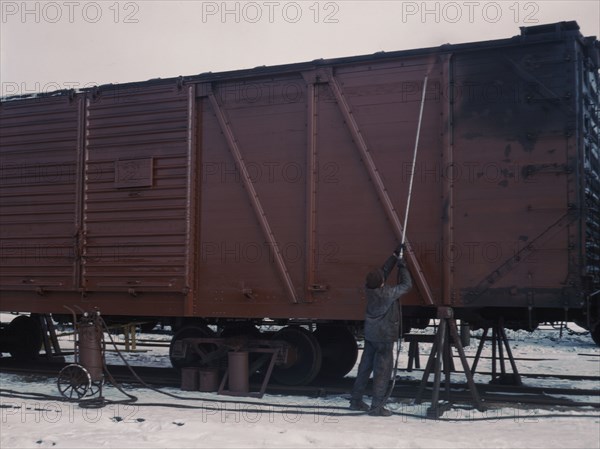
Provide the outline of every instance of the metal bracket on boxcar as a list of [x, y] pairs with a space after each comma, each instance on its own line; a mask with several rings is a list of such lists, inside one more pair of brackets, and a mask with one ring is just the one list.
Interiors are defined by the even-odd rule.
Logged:
[[313, 284], [309, 286], [309, 290], [313, 292], [324, 292], [328, 291], [330, 287], [328, 285], [320, 284]]
[[250, 288], [244, 288], [243, 290], [242, 288], [242, 292], [245, 297], [251, 300], [256, 300], [256, 298], [252, 289]]

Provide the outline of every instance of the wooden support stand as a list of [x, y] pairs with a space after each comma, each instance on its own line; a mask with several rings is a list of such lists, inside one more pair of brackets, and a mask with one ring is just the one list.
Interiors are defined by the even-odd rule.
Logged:
[[137, 342], [136, 340], [137, 336], [136, 329], [137, 327], [135, 323], [128, 323], [123, 325], [123, 329], [125, 344], [125, 352], [135, 352], [137, 348]]
[[[474, 382], [473, 377], [469, 368], [453, 314], [452, 307], [439, 307], [437, 317], [440, 321], [436, 336], [415, 400], [416, 405], [422, 403], [423, 394], [431, 372], [434, 371], [434, 379], [431, 404], [427, 411], [427, 416], [431, 418], [438, 418], [450, 407], [450, 380], [452, 353], [452, 346], [456, 347], [475, 407], [481, 411], [485, 409]], [[446, 399], [446, 403], [439, 403], [440, 393], [442, 362], [445, 379], [444, 387]]]
[[[509, 345], [505, 331], [503, 318], [501, 317], [492, 325], [492, 336], [487, 338], [490, 327], [485, 328], [482, 335], [475, 357], [471, 370], [471, 375], [474, 375], [482, 352], [483, 347], [486, 341], [492, 340], [492, 376], [491, 383], [514, 385], [522, 385], [522, 381]], [[506, 357], [508, 359], [512, 369], [512, 373], [506, 373]], [[499, 375], [497, 368], [498, 364], [500, 369]], [[507, 353], [505, 358], [504, 349]]]
[[419, 343], [424, 342], [429, 343], [433, 343], [435, 340], [435, 336], [427, 334], [423, 335], [413, 334], [405, 334], [403, 338], [405, 342], [409, 343], [408, 354], [407, 372], [411, 372], [413, 369], [413, 364], [416, 369], [420, 369], [420, 358]]

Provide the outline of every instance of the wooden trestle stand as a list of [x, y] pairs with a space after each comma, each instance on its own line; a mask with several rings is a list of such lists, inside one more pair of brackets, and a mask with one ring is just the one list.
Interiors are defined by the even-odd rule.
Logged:
[[[458, 331], [452, 308], [448, 307], [438, 307], [437, 316], [440, 321], [436, 336], [415, 400], [415, 404], [422, 404], [423, 394], [432, 370], [434, 371], [434, 381], [432, 389], [431, 405], [427, 411], [427, 417], [432, 418], [440, 418], [450, 406], [450, 382], [452, 351], [451, 347], [454, 346], [457, 350], [467, 382], [475, 407], [480, 411], [486, 411], [480, 397], [472, 376], [471, 370], [468, 365]], [[442, 365], [445, 377], [445, 403], [440, 403], [440, 390]]]

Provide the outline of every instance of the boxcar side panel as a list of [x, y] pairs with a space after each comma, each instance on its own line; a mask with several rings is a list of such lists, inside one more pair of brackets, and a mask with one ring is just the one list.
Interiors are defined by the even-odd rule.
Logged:
[[[0, 283], [3, 290], [39, 292], [48, 291], [73, 291], [79, 287], [79, 270], [80, 242], [76, 226], [80, 219], [80, 169], [82, 145], [82, 127], [79, 119], [83, 109], [82, 99], [71, 100], [63, 97], [39, 98], [3, 103], [0, 113], [0, 138], [2, 145], [0, 160]], [[2, 303], [9, 299], [3, 295]]]
[[453, 60], [454, 83], [460, 90], [454, 106], [454, 156], [457, 172], [455, 185], [454, 236], [461, 257], [455, 261], [455, 285], [467, 306], [555, 307], [580, 305], [580, 298], [562, 297], [562, 289], [569, 286], [570, 275], [577, 273], [569, 269], [571, 246], [578, 237], [579, 219], [576, 186], [577, 147], [574, 132], [576, 125], [574, 55], [568, 58], [569, 50], [565, 41], [456, 54]]
[[[407, 238], [423, 271], [424, 278], [431, 291], [434, 303], [441, 302], [443, 281], [441, 250], [443, 252], [443, 187], [439, 168], [443, 159], [444, 124], [446, 119], [439, 94], [443, 82], [442, 61], [435, 55], [422, 55], [391, 61], [345, 67], [336, 70], [336, 76], [347, 96], [360, 131], [368, 145], [374, 164], [384, 183], [386, 191], [393, 203], [394, 213], [404, 226], [404, 216], [407, 203], [411, 169], [425, 76], [428, 78], [416, 164], [409, 219], [407, 226]], [[361, 244], [360, 252], [355, 254], [356, 260], [365, 259], [361, 270], [351, 273], [357, 282], [356, 287], [362, 290], [363, 280], [368, 268], [381, 264], [381, 255], [387, 255], [401, 238], [386, 216], [385, 207], [376, 196], [370, 199], [376, 210], [365, 216], [357, 223]], [[415, 287], [409, 296], [403, 299], [405, 305], [432, 305], [425, 301], [424, 294], [415, 282]], [[363, 169], [365, 164], [353, 143], [350, 150], [359, 160]], [[372, 224], [376, 219], [381, 220], [386, 227], [372, 230]], [[369, 181], [363, 188], [374, 192], [373, 182]], [[350, 185], [353, 181], [350, 175], [344, 181]], [[410, 265], [414, 279], [416, 267]], [[342, 121], [338, 126], [346, 126]]]
[[[304, 189], [298, 171], [304, 169], [304, 121], [305, 111], [302, 92], [298, 92], [298, 101], [287, 101], [282, 97], [281, 84], [290, 83], [290, 79], [275, 79], [253, 83], [227, 82], [214, 86], [214, 103], [206, 96], [202, 97], [203, 130], [202, 135], [202, 197], [200, 213], [200, 227], [199, 296], [203, 314], [210, 316], [256, 316], [261, 313], [284, 313], [292, 302], [276, 263], [277, 251], [282, 258], [291, 290], [296, 294], [302, 290], [303, 281], [302, 250], [304, 222]], [[261, 221], [269, 225], [271, 236], [264, 232]], [[226, 134], [232, 135], [235, 142], [227, 141]], [[208, 89], [199, 89], [202, 96]], [[220, 122], [218, 116], [225, 118], [226, 122]], [[238, 158], [233, 154], [239, 152]]]
[[[400, 61], [339, 67], [322, 73], [304, 73], [246, 81], [214, 84], [212, 100], [206, 89], [199, 89], [205, 96], [203, 100], [202, 185], [200, 289], [198, 293], [204, 314], [211, 316], [256, 316], [336, 319], [360, 319], [364, 312], [363, 283], [368, 270], [383, 263], [382, 256], [390, 253], [400, 239], [388, 218], [350, 128], [354, 125], [363, 137], [376, 170], [380, 175], [397, 217], [402, 221], [407, 199], [410, 165], [416, 134], [423, 78], [436, 62], [427, 58], [415, 58], [410, 61]], [[421, 242], [440, 241], [441, 202], [439, 181], [416, 188], [410, 225], [416, 251], [427, 246]], [[424, 122], [430, 131], [423, 133], [420, 158], [424, 165], [439, 166], [442, 122], [439, 105], [432, 101], [441, 82], [438, 75], [429, 92]], [[441, 259], [432, 254], [423, 259], [426, 278], [438, 293], [441, 276]], [[331, 87], [332, 82], [340, 86], [355, 122], [350, 126]], [[419, 292], [415, 290], [406, 303], [423, 304]], [[267, 223], [277, 248], [273, 246], [260, 220]], [[283, 270], [277, 265], [277, 251], [281, 255]], [[286, 276], [292, 285], [292, 292], [286, 290]]]
[[573, 25], [564, 25], [564, 33], [543, 29], [531, 30], [520, 38], [243, 71], [91, 89], [76, 93], [3, 101], [0, 108], [0, 258], [1, 310], [64, 313], [63, 305], [99, 308], [104, 314], [240, 318], [294, 318], [360, 320], [364, 313], [364, 275], [381, 264], [399, 241], [404, 218], [424, 80], [428, 78], [407, 235], [411, 248], [409, 263], [416, 287], [403, 300], [404, 305], [432, 307], [441, 304], [474, 310], [489, 307], [508, 307], [519, 313], [529, 307], [551, 308], [552, 315], [577, 306], [582, 317], [583, 293], [597, 290], [598, 280], [598, 133], [598, 50], [596, 40], [581, 37]]
[[166, 86], [148, 87], [130, 90], [108, 89], [88, 104], [86, 119], [85, 196], [84, 228], [83, 283], [85, 288], [93, 292], [103, 291], [128, 292], [183, 292], [192, 284], [187, 277], [189, 185], [188, 163], [189, 109], [187, 90], [177, 88], [174, 83]]

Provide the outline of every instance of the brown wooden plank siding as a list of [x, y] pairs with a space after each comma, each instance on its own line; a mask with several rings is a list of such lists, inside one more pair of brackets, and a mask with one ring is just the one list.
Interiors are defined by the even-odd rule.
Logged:
[[[586, 77], [593, 66], [587, 59], [594, 50], [573, 34], [549, 33], [514, 39], [385, 54], [118, 86], [106, 86], [76, 94], [3, 102], [0, 109], [2, 221], [1, 310], [62, 312], [62, 305], [98, 306], [105, 314], [172, 316], [337, 319], [360, 320], [364, 311], [363, 283], [366, 271], [381, 264], [398, 242], [398, 223], [403, 223], [423, 80], [429, 75], [408, 230], [414, 257], [410, 269], [421, 278], [403, 304], [417, 307], [444, 304], [475, 309], [487, 307], [544, 308], [563, 316], [564, 308], [582, 308], [585, 294], [597, 283], [597, 221], [590, 218], [598, 209], [598, 117], [590, 117], [593, 85]], [[59, 179], [39, 175], [59, 168], [70, 174]]]
[[88, 100], [86, 120], [85, 198], [84, 228], [85, 242], [83, 287], [91, 291], [184, 291], [191, 283], [186, 279], [188, 184], [188, 97], [185, 90], [172, 85], [115, 94], [108, 89], [92, 101]]
[[16, 290], [35, 291], [39, 289], [63, 291], [71, 291], [77, 288], [79, 251], [77, 238], [78, 206], [78, 191], [80, 184], [80, 156], [81, 132], [80, 119], [83, 108], [81, 99], [70, 101], [66, 96], [5, 103], [0, 110], [0, 139], [2, 147], [0, 166], [0, 265], [0, 284], [3, 290]]

